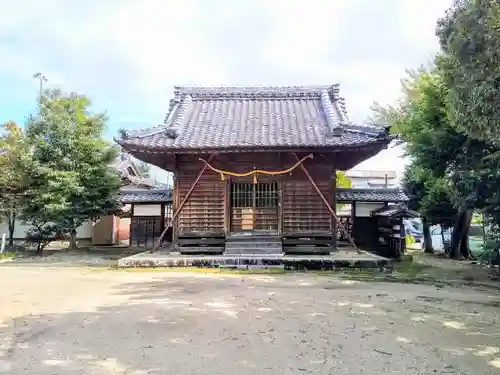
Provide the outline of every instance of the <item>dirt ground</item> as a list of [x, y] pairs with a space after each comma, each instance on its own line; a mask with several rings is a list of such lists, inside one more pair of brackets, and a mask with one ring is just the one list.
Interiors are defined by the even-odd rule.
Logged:
[[353, 281], [313, 274], [232, 276], [151, 272], [127, 272], [80, 267], [28, 266], [0, 266], [0, 374], [33, 374], [107, 374], [209, 374], [213, 375], [284, 374], [500, 374], [500, 299], [498, 292], [443, 288], [426, 285]]

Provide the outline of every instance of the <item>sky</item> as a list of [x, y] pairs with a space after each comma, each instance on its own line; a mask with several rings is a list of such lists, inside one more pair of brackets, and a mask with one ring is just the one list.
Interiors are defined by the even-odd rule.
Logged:
[[[226, 0], [89, 0], [77, 3], [64, 0], [16, 0], [2, 3], [0, 31], [0, 121], [12, 120], [22, 123], [28, 114], [34, 110], [38, 84], [32, 74], [42, 72], [47, 78], [46, 86], [58, 87], [90, 96], [95, 110], [108, 112], [109, 122], [106, 136], [111, 140], [119, 129], [145, 128], [162, 123], [175, 85], [306, 85], [339, 83], [342, 96], [346, 98], [349, 117], [353, 122], [362, 123], [370, 116], [372, 103], [392, 104], [400, 95], [400, 81], [405, 75], [405, 70], [430, 62], [439, 48], [434, 33], [436, 20], [443, 15], [452, 0], [242, 0], [233, 2]], [[402, 172], [405, 160], [401, 148], [391, 148], [359, 165], [357, 169], [393, 170]], [[154, 175], [161, 180], [165, 177], [155, 170]]]

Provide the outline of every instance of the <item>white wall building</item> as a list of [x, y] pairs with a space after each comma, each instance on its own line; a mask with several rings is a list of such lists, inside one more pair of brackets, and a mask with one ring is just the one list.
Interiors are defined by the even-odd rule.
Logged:
[[398, 177], [396, 171], [385, 171], [363, 170], [351, 170], [346, 172], [346, 176], [352, 181], [352, 188], [382, 188], [386, 187], [390, 188], [394, 188], [398, 187]]
[[[139, 169], [130, 156], [125, 153], [121, 153], [113, 165], [121, 175], [122, 181], [121, 191], [132, 190], [148, 190], [155, 186], [153, 179], [143, 177]], [[91, 242], [94, 235], [96, 223], [90, 221], [77, 228], [77, 239], [81, 242]], [[14, 234], [14, 239], [16, 242], [20, 242], [24, 240], [26, 236], [26, 232], [29, 230], [30, 226], [26, 223], [20, 220], [16, 220]], [[0, 218], [0, 239], [4, 232], [8, 238], [9, 232], [8, 223], [7, 219]]]

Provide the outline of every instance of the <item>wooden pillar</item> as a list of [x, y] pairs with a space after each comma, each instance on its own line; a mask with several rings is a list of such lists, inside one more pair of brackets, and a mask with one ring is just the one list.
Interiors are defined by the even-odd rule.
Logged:
[[406, 250], [406, 235], [404, 223], [404, 218], [400, 216], [399, 221], [400, 231], [399, 236], [400, 234], [400, 239], [402, 250], [402, 254], [404, 254]]
[[230, 177], [229, 177], [225, 179], [223, 183], [225, 184], [224, 189], [224, 233], [227, 238], [230, 234], [230, 230], [231, 222], [230, 224], [231, 214], [231, 207], [230, 203], [231, 195], [230, 193], [231, 185]]
[[132, 203], [131, 202], [130, 215], [129, 233], [129, 247], [133, 246], [132, 245], [133, 226], [133, 224], [134, 208], [134, 204]]
[[[336, 170], [337, 169], [333, 168], [333, 177], [331, 183], [331, 191], [330, 196], [331, 206], [334, 212], [336, 213], [336, 187], [337, 189], [336, 182]], [[337, 250], [337, 223], [334, 217], [330, 215], [330, 228], [332, 235], [331, 241], [331, 245], [333, 250]]]
[[166, 203], [164, 201], [162, 204], [161, 202], [160, 211], [161, 220], [160, 229], [160, 234], [164, 231], [166, 223], [165, 222], [166, 218], [165, 217], [165, 207]]
[[283, 183], [283, 179], [280, 175], [278, 182], [277, 181], [278, 195], [278, 234], [281, 238], [283, 235], [283, 188], [284, 184]]
[[356, 240], [356, 201], [352, 201], [351, 204], [351, 236], [355, 242]]
[[[179, 199], [179, 182], [178, 178], [176, 174], [174, 174], [173, 179], [173, 185], [172, 208], [172, 215], [177, 210]], [[176, 249], [178, 241], [178, 219], [175, 219], [172, 225], [172, 250]]]

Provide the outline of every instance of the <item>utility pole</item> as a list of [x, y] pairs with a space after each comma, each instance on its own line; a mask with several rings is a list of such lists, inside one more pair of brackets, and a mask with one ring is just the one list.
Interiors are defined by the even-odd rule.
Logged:
[[41, 103], [41, 101], [43, 93], [43, 86], [44, 82], [47, 82], [47, 79], [42, 73], [38, 72], [34, 74], [33, 77], [34, 78], [39, 80], [39, 103]]

